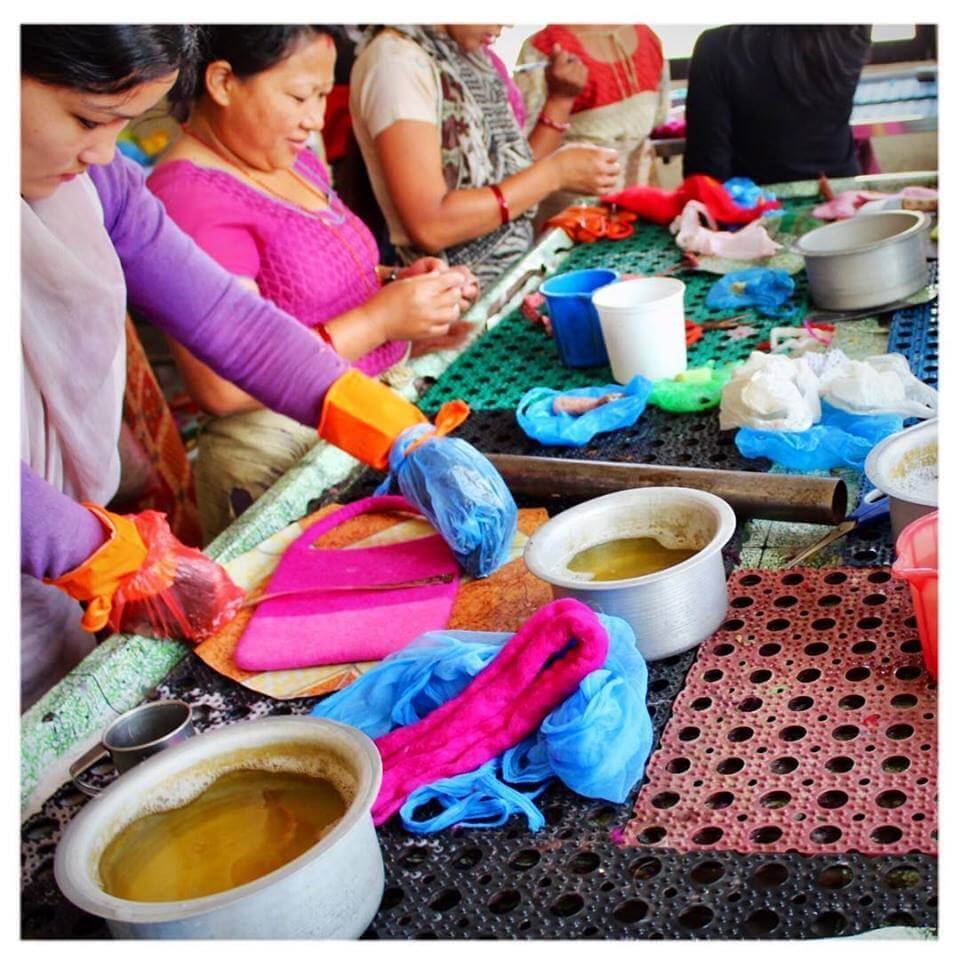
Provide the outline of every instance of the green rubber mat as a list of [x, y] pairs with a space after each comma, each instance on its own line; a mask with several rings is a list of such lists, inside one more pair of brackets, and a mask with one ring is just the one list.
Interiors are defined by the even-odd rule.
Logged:
[[[447, 401], [460, 398], [478, 410], [514, 409], [524, 393], [533, 386], [545, 386], [560, 390], [613, 382], [609, 367], [569, 369], [561, 365], [553, 340], [515, 309], [462, 354], [421, 398], [420, 407], [431, 414]], [[606, 266], [624, 273], [657, 273], [680, 263], [682, 253], [666, 228], [640, 222], [633, 236], [623, 241], [600, 241], [576, 246], [555, 273]], [[790, 320], [764, 317], [750, 309], [742, 323], [755, 329], [755, 334], [744, 339], [731, 339], [727, 330], [710, 330], [688, 350], [688, 365], [695, 368], [711, 360], [721, 364], [745, 360], [768, 337], [771, 327], [800, 323], [807, 308], [808, 299], [806, 275], [802, 271], [793, 277], [797, 287], [792, 299], [800, 308]], [[718, 275], [697, 271], [686, 271], [677, 274], [686, 284], [685, 307], [687, 319], [700, 322], [727, 317], [732, 311], [707, 309], [704, 302]], [[778, 235], [799, 235], [819, 223], [807, 215], [811, 205], [809, 199], [784, 201], [784, 215], [780, 220]]]

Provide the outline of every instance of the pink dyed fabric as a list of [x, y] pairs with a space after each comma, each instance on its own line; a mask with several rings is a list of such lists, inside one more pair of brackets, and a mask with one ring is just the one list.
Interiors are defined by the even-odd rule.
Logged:
[[755, 220], [735, 232], [717, 230], [717, 224], [705, 205], [692, 199], [685, 206], [681, 214], [673, 222], [670, 228], [676, 235], [676, 243], [681, 249], [708, 256], [747, 261], [770, 257], [783, 247], [770, 238], [760, 220]]
[[[224, 171], [200, 167], [184, 159], [160, 166], [148, 179], [148, 187], [160, 198], [172, 219], [224, 268], [237, 275], [255, 279], [262, 295], [312, 329], [364, 303], [381, 286], [376, 272], [379, 256], [375, 239], [360, 219], [350, 212], [331, 189], [323, 167], [309, 149], [301, 151], [294, 166], [302, 177], [332, 195], [330, 209], [313, 215], [250, 187]], [[406, 342], [388, 342], [354, 361], [353, 365], [368, 375], [377, 375], [405, 356]]]
[[909, 186], [897, 193], [887, 193], [865, 190], [852, 190], [840, 192], [833, 200], [826, 201], [813, 209], [812, 215], [818, 219], [831, 220], [845, 219], [854, 217], [861, 206], [873, 200], [887, 200], [897, 198], [934, 199], [938, 198], [938, 190], [920, 186]]
[[382, 786], [372, 812], [375, 825], [390, 819], [416, 787], [475, 769], [533, 733], [552, 710], [574, 693], [584, 676], [601, 667], [608, 652], [609, 638], [597, 615], [581, 602], [567, 598], [545, 605], [510, 639], [493, 661], [473, 679], [463, 692], [416, 723], [395, 730], [375, 741], [384, 763]]
[[[350, 519], [365, 513], [393, 511], [418, 512], [401, 496], [387, 496], [362, 499], [328, 515], [311, 525], [286, 551], [264, 591], [268, 594], [310, 590], [299, 595], [279, 596], [258, 605], [234, 652], [234, 659], [239, 668], [250, 671], [296, 669], [322, 665], [379, 660], [407, 644], [424, 632], [444, 628], [448, 623], [459, 584], [459, 567], [450, 549], [439, 535], [382, 546], [327, 549], [313, 547], [319, 537]], [[316, 590], [320, 587], [369, 586], [404, 582], [439, 576], [451, 576], [450, 581], [409, 588], [372, 590]]]

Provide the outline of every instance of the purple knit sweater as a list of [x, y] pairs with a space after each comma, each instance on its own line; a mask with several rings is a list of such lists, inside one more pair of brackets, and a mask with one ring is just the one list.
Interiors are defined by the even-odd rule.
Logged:
[[[349, 369], [349, 364], [300, 323], [236, 281], [168, 218], [160, 201], [146, 189], [140, 168], [118, 152], [111, 163], [89, 170], [104, 211], [104, 223], [119, 256], [126, 280], [129, 304], [218, 372], [272, 409], [311, 427], [318, 423], [324, 395], [331, 384]], [[38, 578], [56, 577], [80, 564], [104, 542], [105, 533], [98, 519], [22, 464], [21, 475], [21, 570]]]

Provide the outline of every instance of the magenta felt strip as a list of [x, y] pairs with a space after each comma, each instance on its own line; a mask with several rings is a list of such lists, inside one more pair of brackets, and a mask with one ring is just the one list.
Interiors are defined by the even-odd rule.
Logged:
[[608, 636], [595, 613], [577, 600], [565, 599], [549, 603], [528, 620], [497, 656], [461, 693], [416, 723], [398, 729], [376, 740], [384, 765], [382, 788], [373, 809], [374, 823], [381, 824], [394, 814], [411, 792], [419, 786], [475, 769], [534, 732], [553, 709], [574, 693], [584, 676], [603, 665], [608, 651]]

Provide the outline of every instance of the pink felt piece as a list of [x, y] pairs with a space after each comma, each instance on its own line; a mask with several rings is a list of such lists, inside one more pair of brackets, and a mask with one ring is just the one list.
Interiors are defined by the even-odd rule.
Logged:
[[937, 199], [938, 191], [934, 189], [920, 186], [909, 186], [897, 193], [887, 193], [865, 190], [854, 190], [844, 191], [814, 208], [812, 214], [815, 218], [827, 220], [847, 219], [855, 216], [859, 208], [869, 201], [900, 198], [921, 199]]
[[[782, 248], [780, 244], [772, 240], [759, 220], [755, 220], [735, 232], [719, 231], [715, 220], [706, 206], [699, 201], [689, 200], [681, 213], [672, 223], [670, 229], [676, 236], [676, 243], [682, 249], [707, 256], [720, 257], [727, 259], [748, 261], [770, 257]], [[701, 220], [701, 216], [706, 222], [706, 227]]]
[[[267, 595], [299, 590], [313, 590], [300, 596], [281, 596], [259, 603], [235, 650], [235, 663], [242, 669], [251, 671], [293, 669], [323, 665], [382, 659], [427, 631], [444, 628], [449, 620], [457, 590], [459, 568], [451, 551], [439, 535], [382, 546], [330, 549], [319, 549], [312, 545], [324, 534], [352, 518], [368, 512], [399, 511], [418, 513], [402, 496], [364, 498], [320, 519], [288, 548], [265, 589]], [[344, 587], [399, 583], [449, 575], [451, 581], [398, 589], [317, 591], [316, 586]]]
[[493, 661], [473, 679], [463, 692], [416, 723], [395, 730], [375, 741], [383, 759], [383, 778], [380, 792], [372, 811], [375, 825], [390, 819], [414, 789], [437, 780], [473, 770], [533, 733], [552, 710], [574, 693], [584, 676], [603, 665], [609, 645], [608, 634], [595, 613], [581, 602], [567, 598], [545, 605], [510, 639]]

